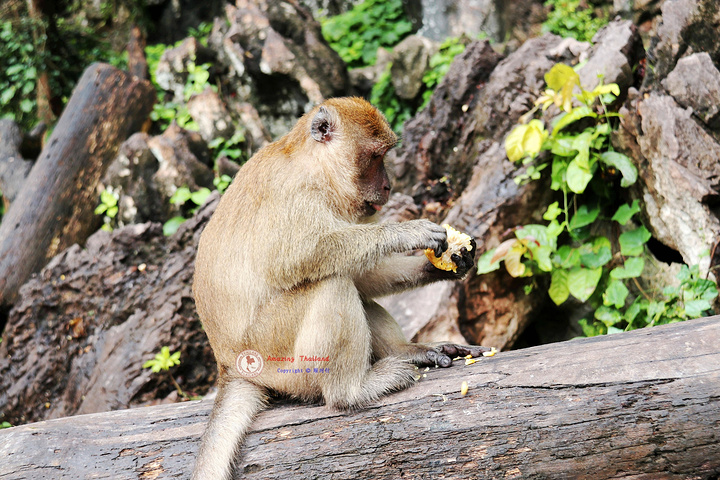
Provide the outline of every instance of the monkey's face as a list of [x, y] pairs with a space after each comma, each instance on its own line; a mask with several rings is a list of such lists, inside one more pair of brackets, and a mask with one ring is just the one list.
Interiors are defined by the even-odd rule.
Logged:
[[384, 160], [385, 151], [371, 153], [367, 159], [360, 164], [363, 165], [358, 181], [362, 202], [362, 216], [371, 216], [378, 212], [388, 201], [391, 189], [390, 182], [385, 166]]

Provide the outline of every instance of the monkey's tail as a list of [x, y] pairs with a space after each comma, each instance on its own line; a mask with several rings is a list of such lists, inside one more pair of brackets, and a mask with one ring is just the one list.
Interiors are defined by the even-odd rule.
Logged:
[[242, 445], [242, 441], [257, 414], [265, 408], [267, 403], [267, 395], [264, 389], [253, 384], [244, 379], [235, 377], [228, 379], [220, 379], [217, 397], [205, 431], [203, 435], [200, 448], [191, 480], [214, 480], [229, 479], [238, 453]]

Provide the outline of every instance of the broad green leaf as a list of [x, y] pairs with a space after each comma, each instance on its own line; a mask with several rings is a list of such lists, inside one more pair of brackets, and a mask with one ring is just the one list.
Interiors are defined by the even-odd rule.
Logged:
[[529, 224], [515, 231], [515, 234], [518, 239], [526, 239], [530, 241], [534, 241], [541, 245], [550, 245], [554, 247], [553, 240], [555, 239], [550, 239], [547, 234], [547, 227], [543, 225]]
[[546, 211], [543, 215], [543, 219], [549, 221], [555, 220], [563, 211], [559, 206], [559, 202], [554, 202], [549, 205]]
[[553, 137], [561, 130], [571, 124], [583, 118], [590, 117], [597, 118], [597, 114], [591, 110], [588, 106], [581, 106], [574, 109], [569, 113], [564, 114], [566, 115], [561, 116], [555, 124], [552, 133]]
[[546, 245], [541, 245], [539, 246], [531, 242], [528, 244], [528, 248], [532, 254], [532, 259], [536, 261], [538, 267], [541, 271], [548, 272], [552, 271], [552, 263], [550, 257], [552, 251], [550, 247]]
[[622, 233], [619, 238], [619, 242], [622, 254], [626, 256], [637, 256], [643, 253], [645, 243], [651, 238], [651, 233], [643, 226], [638, 227], [640, 228]]
[[638, 173], [636, 168], [627, 156], [617, 152], [611, 151], [600, 154], [600, 161], [611, 167], [617, 169], [622, 174], [621, 187], [628, 187], [634, 184], [637, 180]]
[[592, 268], [598, 268], [607, 264], [612, 258], [612, 251], [610, 242], [606, 237], [600, 236], [595, 238], [590, 242], [586, 243], [579, 249], [581, 262], [585, 267]]
[[573, 147], [573, 141], [574, 137], [560, 137], [558, 136], [552, 140], [551, 147], [551, 152], [556, 155], [568, 157], [576, 155], [576, 151]]
[[9, 86], [9, 87], [4, 90], [0, 96], [0, 104], [7, 104], [14, 96], [16, 92], [16, 87], [12, 85]]
[[608, 327], [613, 326], [623, 321], [623, 316], [621, 312], [614, 308], [603, 305], [596, 310], [594, 314], [595, 318], [604, 324]]
[[181, 224], [186, 220], [185, 217], [177, 216], [170, 219], [163, 224], [163, 234], [166, 236], [170, 236], [174, 234], [178, 229]]
[[491, 262], [492, 257], [495, 253], [495, 249], [491, 249], [479, 257], [477, 261], [477, 274], [483, 274], [488, 273], [496, 270], [500, 268], [500, 261]]
[[558, 268], [569, 269], [579, 265], [580, 261], [580, 253], [578, 250], [571, 247], [567, 245], [562, 245], [557, 251], [553, 258], [553, 262]]
[[552, 271], [551, 278], [551, 282], [548, 293], [550, 297], [557, 306], [565, 302], [569, 298], [568, 277], [568, 271], [564, 269], [556, 269]]
[[523, 143], [525, 134], [530, 127], [527, 125], [517, 125], [511, 132], [505, 140], [505, 147], [508, 159], [514, 162], [521, 160], [526, 154], [523, 147]]
[[540, 120], [533, 120], [529, 122], [528, 127], [523, 137], [523, 143], [522, 145], [525, 155], [536, 156], [541, 150], [543, 144], [548, 135], [544, 128], [544, 126]]
[[603, 304], [608, 307], [612, 306], [618, 309], [620, 309], [624, 307], [626, 299], [629, 293], [629, 291], [622, 281], [614, 280], [610, 282], [603, 295]]
[[562, 160], [557, 157], [552, 161], [551, 180], [551, 189], [555, 191], [563, 189], [566, 182], [567, 164]]
[[108, 191], [107, 189], [102, 191], [100, 195], [100, 199], [101, 203], [106, 205], [108, 208], [117, 205], [117, 199], [113, 193], [109, 190]]
[[571, 269], [568, 275], [568, 285], [570, 293], [576, 298], [582, 302], [584, 302], [588, 300], [595, 290], [602, 275], [602, 268], [591, 269], [580, 267], [576, 267]]
[[625, 204], [621, 205], [613, 216], [612, 220], [616, 221], [622, 225], [625, 225], [635, 214], [640, 212], [639, 202], [636, 198], [631, 205]]
[[594, 321], [588, 322], [588, 320], [583, 318], [578, 321], [579, 324], [583, 330], [583, 334], [587, 337], [592, 337], [607, 334], [607, 327], [603, 324], [599, 322]]
[[547, 231], [548, 239], [551, 241], [552, 245], [556, 246], [557, 239], [560, 234], [564, 231], [564, 226], [555, 220], [552, 220], [547, 227]]
[[190, 198], [192, 202], [199, 206], [203, 205], [212, 192], [208, 188], [204, 187], [197, 191], [192, 193]]
[[95, 214], [97, 215], [105, 213], [105, 212], [108, 208], [108, 206], [106, 204], [102, 203], [98, 205], [94, 211]]
[[573, 216], [569, 223], [568, 227], [571, 231], [588, 225], [594, 222], [597, 218], [600, 212], [600, 208], [597, 206], [589, 209], [587, 205], [581, 205]]
[[578, 151], [578, 155], [575, 158], [579, 165], [585, 168], [590, 169], [589, 152], [592, 140], [592, 132], [586, 131], [579, 135], [574, 138], [572, 144], [573, 148]]
[[644, 268], [644, 259], [641, 257], [631, 257], [626, 259], [623, 267], [617, 267], [610, 272], [610, 277], [613, 279], [622, 279], [639, 277], [641, 275]]
[[579, 85], [579, 75], [569, 66], [561, 63], [557, 63], [543, 76], [548, 87], [549, 88], [555, 91], [560, 91], [568, 84]]
[[169, 200], [171, 204], [182, 205], [186, 202], [191, 198], [192, 194], [189, 189], [190, 188], [184, 187], [180, 187], [174, 193]]
[[684, 303], [686, 315], [690, 318], [697, 318], [702, 316], [704, 312], [712, 308], [711, 304], [705, 300], [693, 300]]
[[581, 162], [577, 162], [577, 158], [573, 159], [568, 166], [566, 174], [568, 187], [572, 192], [580, 194], [584, 192], [586, 187], [592, 179], [593, 175], [591, 171], [581, 166]]

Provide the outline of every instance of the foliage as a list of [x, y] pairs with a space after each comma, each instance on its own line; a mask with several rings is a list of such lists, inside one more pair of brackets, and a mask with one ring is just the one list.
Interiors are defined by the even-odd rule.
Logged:
[[169, 369], [172, 367], [180, 364], [180, 352], [170, 353], [169, 347], [163, 346], [160, 352], [156, 354], [154, 358], [145, 362], [142, 368], [150, 368], [153, 373], [158, 373], [162, 371], [168, 372], [169, 377], [179, 395], [185, 398], [190, 398], [181, 388], [173, 376], [169, 374]]
[[405, 121], [412, 117], [415, 110], [410, 102], [399, 97], [396, 93], [392, 81], [391, 70], [392, 64], [389, 63], [384, 71], [380, 76], [371, 91], [370, 98], [370, 102], [383, 112], [391, 127], [396, 133], [400, 132]]
[[424, 108], [427, 104], [434, 90], [448, 72], [451, 64], [457, 55], [464, 52], [466, 46], [461, 37], [448, 37], [440, 46], [439, 51], [432, 56], [429, 62], [430, 69], [426, 72], [423, 78], [425, 89], [422, 94], [423, 101], [420, 109]]
[[375, 63], [378, 47], [387, 47], [395, 45], [412, 31], [412, 25], [406, 17], [401, 0], [365, 0], [347, 12], [333, 17], [321, 19], [322, 31], [324, 37], [332, 47], [351, 68], [371, 65]]
[[118, 193], [114, 191], [112, 187], [108, 186], [100, 193], [100, 202], [93, 213], [100, 215], [104, 215], [103, 220], [103, 225], [101, 229], [109, 232], [113, 230], [113, 226], [117, 223], [115, 221], [118, 211], [118, 203], [119, 197]]
[[243, 152], [241, 146], [245, 141], [245, 137], [242, 130], [236, 130], [234, 134], [228, 139], [222, 137], [218, 137], [212, 140], [208, 145], [212, 152], [215, 160], [223, 156], [242, 164]]
[[172, 367], [180, 364], [180, 352], [170, 353], [169, 347], [163, 346], [160, 352], [156, 354], [154, 358], [145, 362], [142, 368], [150, 368], [153, 373], [157, 373], [161, 371], [168, 371]]
[[600, 17], [596, 17], [591, 7], [581, 8], [581, 0], [546, 0], [545, 6], [553, 7], [547, 19], [543, 24], [543, 32], [550, 32], [565, 37], [571, 37], [581, 41], [591, 41], [596, 32], [601, 28], [608, 23], [608, 15], [606, 14]]
[[[643, 272], [645, 261], [645, 245], [652, 235], [644, 226], [632, 226], [631, 220], [640, 210], [638, 201], [613, 208], [615, 195], [608, 180], [616, 179], [619, 186], [625, 188], [635, 183], [638, 172], [628, 157], [612, 150], [609, 140], [613, 115], [605, 107], [619, 95], [619, 86], [599, 84], [592, 92], [582, 89], [577, 73], [567, 65], [557, 64], [545, 76], [548, 88], [536, 102], [536, 107], [523, 117], [529, 122], [517, 126], [506, 138], [505, 147], [509, 159], [526, 167], [514, 180], [519, 184], [539, 179], [549, 169], [552, 190], [562, 193], [562, 205], [557, 201], [548, 206], [543, 216], [548, 225], [526, 225], [515, 230], [514, 236], [478, 259], [478, 273], [485, 273], [498, 269], [501, 260], [512, 277], [528, 277], [541, 274], [550, 274], [549, 297], [559, 306], [571, 296], [582, 302], [589, 301], [595, 309], [594, 320], [582, 323], [585, 334], [609, 333], [619, 328], [628, 329], [698, 317], [710, 309], [710, 301], [718, 294], [714, 283], [697, 277], [697, 266], [683, 270], [680, 289], [665, 289], [663, 299], [653, 301], [645, 292], [633, 301], [628, 286], [631, 280], [640, 291], [637, 279]], [[529, 120], [539, 108], [548, 109], [552, 104], [561, 111], [550, 123], [550, 130], [538, 119]], [[620, 250], [614, 252], [611, 240], [596, 231], [623, 230], [616, 240]]]
[[400, 132], [404, 123], [416, 113], [427, 105], [434, 90], [447, 73], [454, 58], [465, 50], [465, 44], [461, 37], [450, 37], [441, 44], [439, 50], [431, 57], [428, 70], [422, 78], [424, 86], [420, 94], [422, 101], [418, 108], [417, 103], [397, 97], [392, 81], [391, 71], [392, 64], [388, 64], [371, 91], [370, 102], [379, 108], [385, 115], [394, 131]]
[[5, 421], [4, 421], [0, 423], [0, 429], [2, 429], [11, 428], [12, 426], [9, 422]]
[[[177, 189], [170, 199], [170, 203], [180, 206], [188, 204], [194, 206], [189, 210], [188, 214], [193, 214], [199, 207], [203, 205], [212, 192], [209, 188], [204, 187], [192, 193], [189, 188], [185, 186]], [[173, 235], [179, 227], [187, 218], [183, 216], [175, 216], [166, 221], [163, 226], [163, 231], [164, 235], [169, 236]]]
[[[182, 128], [188, 130], [197, 131], [199, 128], [196, 122], [192, 119], [185, 103], [193, 95], [201, 93], [207, 88], [216, 89], [209, 82], [210, 74], [209, 70], [211, 66], [209, 63], [197, 65], [193, 62], [189, 62], [186, 67], [188, 75], [183, 91], [184, 102], [168, 101], [156, 103], [153, 108], [150, 117], [153, 121], [159, 122], [162, 129], [165, 129], [173, 120]], [[157, 88], [157, 83], [155, 82], [158, 57], [153, 58], [153, 66], [151, 77]], [[158, 46], [154, 46], [153, 51], [153, 56], [157, 55]], [[165, 97], [165, 92], [161, 90], [160, 98]], [[162, 49], [164, 53], [166, 47]]]

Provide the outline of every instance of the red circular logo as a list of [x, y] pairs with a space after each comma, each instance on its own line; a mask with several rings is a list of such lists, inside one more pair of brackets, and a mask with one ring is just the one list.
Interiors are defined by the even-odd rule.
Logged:
[[258, 376], [263, 371], [264, 362], [262, 356], [257, 352], [253, 350], [246, 350], [239, 354], [236, 360], [236, 368], [241, 375], [249, 378]]

